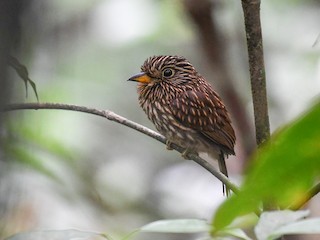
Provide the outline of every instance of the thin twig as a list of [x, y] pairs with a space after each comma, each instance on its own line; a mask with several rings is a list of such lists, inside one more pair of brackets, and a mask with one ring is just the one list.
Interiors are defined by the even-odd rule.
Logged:
[[[41, 109], [56, 109], [74, 111], [87, 113], [92, 114], [106, 118], [111, 121], [119, 123], [142, 133], [163, 143], [166, 144], [166, 138], [160, 134], [142, 125], [138, 124], [119, 115], [111, 111], [107, 110], [99, 110], [82, 106], [72, 105], [68, 104], [50, 103], [21, 103], [17, 104], [11, 104], [4, 107], [2, 111], [5, 112], [16, 110], [27, 110], [32, 109], [36, 110]], [[239, 192], [238, 187], [229, 180], [226, 176], [219, 172], [216, 168], [197, 155], [191, 153], [187, 155], [188, 159], [192, 160], [206, 169], [217, 178], [222, 182], [230, 189], [235, 193]], [[170, 147], [181, 153], [185, 152], [185, 149], [175, 144], [171, 144]]]
[[245, 26], [247, 42], [249, 60], [249, 64], [251, 84], [251, 88], [253, 100], [256, 134], [256, 139], [258, 146], [270, 138], [270, 131], [268, 109], [266, 83], [262, 37], [260, 15], [260, 0], [242, 0], [242, 6], [244, 14]]

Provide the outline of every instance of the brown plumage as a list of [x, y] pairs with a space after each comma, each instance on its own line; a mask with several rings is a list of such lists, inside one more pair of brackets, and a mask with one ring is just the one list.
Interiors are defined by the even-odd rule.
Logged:
[[148, 117], [155, 125], [158, 131], [166, 137], [169, 143], [175, 143], [187, 149], [187, 152], [206, 152], [213, 158], [218, 159], [220, 171], [227, 176], [228, 176], [224, 157], [234, 153], [235, 135], [228, 113], [221, 99], [211, 86], [195, 69], [185, 58], [177, 56], [155, 56], [147, 59], [141, 67], [142, 72], [130, 78], [129, 80], [139, 82], [138, 87], [139, 101], [140, 105], [146, 113]]

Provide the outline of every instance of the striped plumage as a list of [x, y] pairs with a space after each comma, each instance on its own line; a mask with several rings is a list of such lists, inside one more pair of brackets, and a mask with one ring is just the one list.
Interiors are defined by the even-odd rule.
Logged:
[[212, 157], [219, 160], [219, 165], [221, 172], [227, 176], [227, 171], [224, 158], [225, 155], [234, 154], [235, 134], [229, 117], [226, 109], [220, 98], [210, 85], [195, 69], [185, 58], [177, 56], [155, 56], [147, 59], [141, 67], [142, 72], [130, 78], [129, 80], [139, 82], [138, 86], [139, 102], [148, 117], [155, 125], [158, 131], [166, 137], [169, 141], [177, 144], [187, 149], [188, 152], [206, 152]]

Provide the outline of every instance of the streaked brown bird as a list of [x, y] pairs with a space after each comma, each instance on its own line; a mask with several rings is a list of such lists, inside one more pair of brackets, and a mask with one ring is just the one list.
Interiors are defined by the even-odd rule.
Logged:
[[206, 152], [214, 159], [218, 159], [220, 171], [228, 177], [227, 168], [225, 162], [225, 156], [234, 155], [235, 134], [226, 108], [221, 99], [211, 86], [196, 70], [189, 61], [183, 57], [177, 56], [154, 56], [147, 59], [141, 67], [142, 72], [133, 76], [128, 80], [138, 82], [138, 87], [139, 103], [149, 118], [154, 124], [157, 130], [167, 138], [167, 144], [169, 148], [171, 143], [175, 143], [187, 149], [182, 156], [186, 157], [189, 152], [195, 153]]

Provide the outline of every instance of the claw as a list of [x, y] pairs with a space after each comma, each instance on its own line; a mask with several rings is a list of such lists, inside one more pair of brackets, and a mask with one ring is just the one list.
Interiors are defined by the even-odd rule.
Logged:
[[181, 155], [184, 159], [189, 160], [189, 157], [188, 156], [190, 153], [198, 155], [198, 153], [194, 152], [192, 149], [188, 148], [186, 148], [182, 153]]
[[181, 155], [184, 159], [188, 159], [188, 155], [190, 152], [188, 148], [184, 150]]
[[166, 140], [166, 144], [167, 148], [166, 146], [167, 150], [173, 150], [173, 148], [171, 146], [172, 142], [170, 140]]

